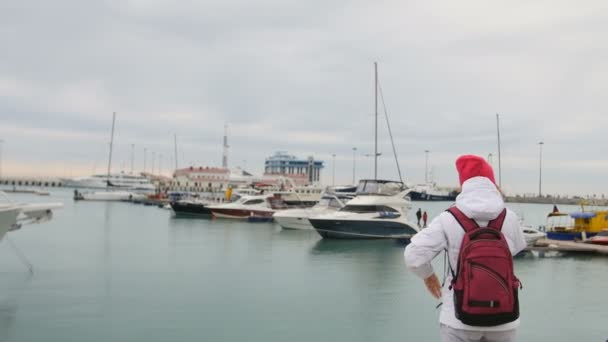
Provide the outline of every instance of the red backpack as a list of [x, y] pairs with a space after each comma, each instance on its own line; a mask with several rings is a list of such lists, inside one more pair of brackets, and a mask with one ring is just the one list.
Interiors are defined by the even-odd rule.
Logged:
[[456, 206], [447, 209], [466, 232], [460, 248], [456, 275], [452, 270], [452, 280], [451, 287], [454, 291], [454, 301], [456, 317], [465, 324], [475, 326], [493, 326], [515, 321], [519, 316], [518, 290], [522, 285], [514, 274], [512, 256], [505, 238], [501, 231], [506, 214], [506, 208], [493, 220], [489, 222], [487, 227], [481, 227], [472, 219], [463, 214]]

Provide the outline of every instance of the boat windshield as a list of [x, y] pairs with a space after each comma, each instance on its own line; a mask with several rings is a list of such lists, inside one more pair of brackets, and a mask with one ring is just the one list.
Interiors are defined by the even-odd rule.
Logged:
[[357, 195], [382, 195], [391, 196], [397, 194], [403, 190], [403, 183], [394, 181], [378, 180], [361, 180], [358, 186], [356, 191]]
[[389, 212], [399, 212], [396, 210], [388, 206], [380, 205], [347, 205], [341, 209], [339, 210], [345, 212], [366, 213]]
[[343, 205], [336, 198], [332, 197], [322, 197], [320, 201], [315, 205], [315, 207], [322, 208], [334, 208], [338, 209], [342, 207]]
[[244, 205], [251, 205], [263, 203], [266, 201], [263, 199], [253, 199], [243, 202]]

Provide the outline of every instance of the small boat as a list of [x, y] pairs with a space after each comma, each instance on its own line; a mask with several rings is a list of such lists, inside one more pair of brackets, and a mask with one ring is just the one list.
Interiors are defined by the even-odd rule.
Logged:
[[604, 229], [598, 233], [594, 236], [587, 240], [585, 242], [593, 244], [604, 245], [608, 245], [608, 229]]
[[263, 217], [272, 218], [275, 211], [285, 209], [287, 208], [280, 198], [276, 197], [272, 194], [263, 195], [243, 196], [238, 200], [234, 202], [209, 206], [213, 216], [217, 218], [247, 219], [252, 216], [257, 217]]
[[547, 219], [547, 238], [549, 239], [566, 241], [585, 240], [594, 236], [603, 230], [608, 228], [607, 220], [608, 218], [608, 210], [603, 210], [585, 211], [583, 206], [583, 211], [571, 213], [553, 212], [548, 214]]
[[411, 207], [411, 203], [408, 196], [409, 190], [404, 188], [403, 183], [394, 181], [382, 180], [361, 180], [357, 189], [357, 196], [351, 200], [342, 208], [334, 213], [317, 216], [308, 219], [314, 228], [323, 238], [336, 239], [409, 239], [420, 230], [417, 225], [408, 221], [407, 214]]
[[276, 212], [273, 216], [276, 222], [284, 229], [297, 229], [310, 230], [314, 229], [308, 220], [310, 217], [317, 216], [334, 212], [345, 206], [345, 203], [353, 197], [341, 197], [331, 194], [324, 194], [318, 203], [311, 208], [293, 209], [289, 209]]
[[527, 247], [531, 247], [535, 245], [537, 241], [541, 239], [546, 237], [546, 234], [532, 227], [523, 225], [524, 226], [521, 226], [526, 242]]

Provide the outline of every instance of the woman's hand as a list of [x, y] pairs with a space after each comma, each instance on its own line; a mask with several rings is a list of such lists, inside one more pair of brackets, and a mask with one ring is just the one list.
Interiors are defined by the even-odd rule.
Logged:
[[437, 299], [441, 299], [441, 285], [437, 276], [433, 272], [433, 274], [425, 279], [424, 280], [425, 285], [430, 293]]

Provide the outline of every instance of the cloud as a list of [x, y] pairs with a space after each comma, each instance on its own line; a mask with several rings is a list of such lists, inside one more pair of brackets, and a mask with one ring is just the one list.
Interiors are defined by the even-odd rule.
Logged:
[[[608, 48], [600, 43], [608, 26], [605, 4], [597, 0], [575, 5], [567, 1], [429, 2], [367, 1], [185, 1], [175, 2], [163, 0], [95, 1], [58, 0], [51, 3], [13, 0], [0, 4], [0, 138], [4, 140], [5, 159], [29, 166], [39, 161], [85, 172], [93, 164], [105, 163], [112, 111], [118, 113], [115, 143], [116, 165], [128, 164], [133, 143], [140, 166], [143, 160], [143, 149], [163, 155], [168, 165], [173, 153], [173, 135], [177, 133], [180, 164], [219, 165], [224, 124], [229, 124], [230, 160], [261, 173], [264, 159], [277, 150], [287, 150], [302, 157], [314, 155], [327, 161], [336, 153], [336, 179], [343, 184], [352, 180], [352, 147], [357, 147], [361, 175], [372, 169], [366, 154], [372, 153], [374, 137], [373, 61], [379, 61], [380, 79], [400, 161], [406, 177], [415, 184], [424, 180], [424, 150], [431, 150], [430, 161], [436, 182], [452, 186], [456, 180], [452, 162], [461, 152], [497, 156], [495, 114], [500, 112], [504, 179], [512, 191], [533, 192], [537, 178], [538, 141], [544, 141], [548, 192], [575, 192], [597, 189], [606, 166], [601, 162], [606, 106], [602, 100], [608, 73]], [[382, 177], [397, 177], [382, 108], [379, 120], [380, 168]]]

